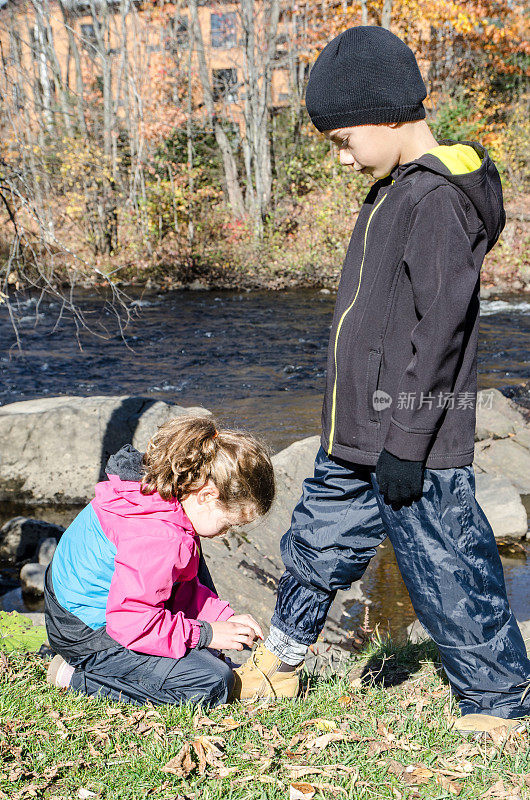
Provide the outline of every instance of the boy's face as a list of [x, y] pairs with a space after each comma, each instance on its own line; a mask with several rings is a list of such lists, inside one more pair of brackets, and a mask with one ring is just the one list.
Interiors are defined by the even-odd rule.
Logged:
[[339, 147], [339, 159], [340, 163], [364, 174], [371, 175], [375, 180], [387, 176], [400, 160], [400, 147], [399, 136], [396, 136], [396, 123], [389, 124], [361, 125], [328, 130], [322, 133]]

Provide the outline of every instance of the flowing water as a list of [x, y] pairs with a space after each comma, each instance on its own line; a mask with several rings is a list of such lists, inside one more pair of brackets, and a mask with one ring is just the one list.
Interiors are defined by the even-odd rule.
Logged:
[[[37, 397], [60, 395], [143, 395], [187, 406], [202, 405], [220, 416], [226, 424], [244, 426], [263, 435], [276, 452], [301, 438], [319, 433], [321, 403], [325, 380], [326, 354], [335, 295], [312, 290], [293, 290], [280, 293], [260, 292], [180, 292], [135, 297], [129, 307], [135, 316], [121, 336], [113, 310], [100, 299], [81, 294], [78, 301], [97, 336], [78, 329], [70, 318], [57, 321], [58, 306], [43, 302], [39, 308], [39, 323], [35, 326], [35, 299], [21, 299], [16, 312], [23, 350], [19, 350], [6, 310], [0, 307], [0, 405]], [[515, 295], [482, 301], [478, 362], [480, 388], [498, 387], [529, 409], [530, 302]], [[370, 622], [378, 621], [397, 632], [414, 616], [388, 543], [379, 552], [362, 582], [365, 595], [370, 599]], [[514, 610], [520, 618], [530, 618], [530, 555], [525, 547], [502, 551], [507, 587]], [[0, 521], [20, 512], [67, 524], [74, 515], [73, 510], [10, 508], [0, 510]], [[365, 610], [357, 603], [350, 610], [352, 626], [360, 623]]]

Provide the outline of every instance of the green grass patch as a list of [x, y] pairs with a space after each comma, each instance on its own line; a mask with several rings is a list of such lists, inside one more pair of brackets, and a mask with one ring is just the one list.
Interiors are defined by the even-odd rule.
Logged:
[[47, 633], [44, 626], [34, 626], [31, 620], [15, 611], [11, 612], [0, 611], [0, 651], [11, 652], [9, 651], [20, 650], [31, 652], [37, 651], [47, 640]]
[[25, 798], [110, 798], [117, 800], [196, 798], [203, 800], [251, 800], [297, 798], [450, 798], [529, 798], [529, 740], [527, 732], [470, 741], [449, 729], [458, 712], [431, 643], [398, 645], [374, 639], [361, 655], [353, 655], [342, 677], [306, 675], [299, 700], [249, 705], [234, 704], [207, 711], [191, 707], [132, 707], [49, 688], [45, 682], [47, 662], [30, 653], [14, 652], [0, 655], [0, 717], [3, 764], [0, 782], [0, 797], [18, 800]]

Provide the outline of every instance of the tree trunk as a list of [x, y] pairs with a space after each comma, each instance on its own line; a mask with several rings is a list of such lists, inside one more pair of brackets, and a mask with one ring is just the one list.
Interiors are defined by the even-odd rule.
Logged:
[[248, 190], [247, 194], [249, 210], [254, 220], [254, 229], [258, 238], [262, 237], [264, 216], [271, 199], [272, 177], [270, 142], [270, 94], [273, 63], [276, 57], [279, 14], [279, 0], [272, 0], [257, 11], [255, 0], [241, 0], [241, 20], [243, 35], [245, 102], [244, 108], [245, 124], [245, 139], [244, 143]]
[[192, 102], [192, 62], [193, 40], [190, 34], [188, 37], [188, 85], [187, 108], [186, 126], [187, 144], [187, 160], [188, 182], [188, 225], [187, 229], [188, 245], [191, 254], [192, 253], [195, 241], [194, 208], [194, 178], [193, 174], [194, 158], [193, 135]]
[[392, 8], [392, 0], [384, 0], [383, 4], [382, 15], [382, 27], [386, 28], [386, 29], [390, 30], [391, 26]]
[[84, 92], [84, 88], [79, 49], [73, 33], [73, 21], [70, 13], [63, 0], [58, 0], [63, 20], [64, 27], [67, 33], [69, 49], [73, 56], [75, 68], [75, 92], [72, 97], [74, 102], [80, 134], [87, 138], [88, 134], [85, 117]]
[[51, 108], [50, 76], [49, 69], [52, 73], [62, 115], [64, 128], [68, 136], [72, 135], [72, 130], [67, 93], [55, 48], [52, 28], [49, 21], [50, 17], [50, 11], [48, 1], [31, 0], [35, 13], [35, 27], [39, 37], [42, 81], [46, 81], [47, 108]]
[[368, 17], [367, 0], [361, 0], [361, 24], [364, 25], [368, 25]]
[[102, 75], [103, 113], [103, 148], [105, 159], [100, 195], [97, 199], [96, 204], [97, 216], [99, 220], [99, 233], [97, 245], [97, 251], [109, 255], [118, 247], [118, 235], [116, 189], [116, 177], [117, 167], [112, 138], [115, 122], [114, 107], [112, 95], [113, 84], [112, 55], [110, 51], [110, 37], [108, 0], [101, 0], [96, 7], [96, 0], [89, 0], [93, 25]]
[[212, 87], [207, 66], [203, 39], [199, 21], [197, 0], [190, 0], [189, 5], [191, 21], [191, 27], [198, 57], [199, 73], [204, 102], [215, 135], [216, 141], [222, 156], [228, 202], [235, 216], [241, 218], [245, 216], [245, 207], [235, 159], [228, 137], [222, 125], [215, 115]]

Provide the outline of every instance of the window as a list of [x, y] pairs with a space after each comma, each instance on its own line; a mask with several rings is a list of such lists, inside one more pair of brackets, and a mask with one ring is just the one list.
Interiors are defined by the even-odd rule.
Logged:
[[85, 23], [80, 25], [80, 31], [83, 48], [89, 49], [92, 47], [96, 48], [97, 42], [95, 28], [92, 23]]
[[186, 46], [188, 43], [188, 19], [185, 17], [175, 17], [170, 20], [165, 30], [165, 34], [164, 41], [165, 49], [173, 53], [177, 53], [180, 46]]
[[212, 70], [212, 80], [213, 98], [215, 102], [222, 99], [229, 103], [237, 102], [238, 97], [237, 90], [237, 73], [236, 69], [230, 68], [228, 69], [216, 69]]
[[182, 44], [188, 44], [188, 21], [186, 17], [182, 17], [174, 20], [173, 26], [174, 30], [174, 35], [177, 43]]
[[226, 13], [211, 13], [211, 46], [217, 48], [228, 48], [233, 47], [237, 44], [236, 25], [236, 12], [228, 12]]
[[22, 95], [19, 87], [17, 84], [13, 84], [12, 89], [13, 105], [19, 110], [23, 108]]

